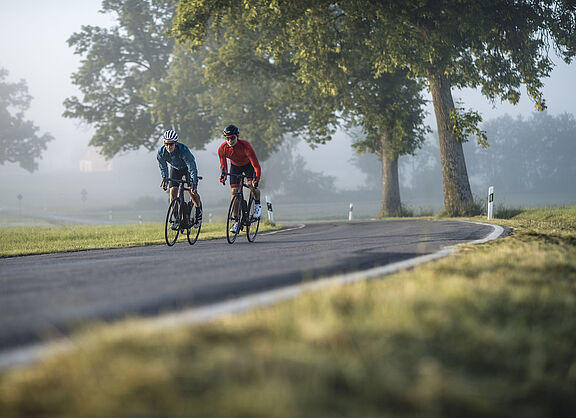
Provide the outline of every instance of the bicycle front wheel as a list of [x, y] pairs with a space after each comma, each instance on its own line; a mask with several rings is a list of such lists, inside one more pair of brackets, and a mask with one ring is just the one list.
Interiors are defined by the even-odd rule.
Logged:
[[[234, 194], [231, 201], [228, 212], [226, 230], [227, 236], [227, 240], [229, 244], [233, 244], [240, 230], [240, 220], [241, 216], [235, 216], [235, 212], [237, 213], [241, 213], [241, 198]], [[235, 231], [231, 231], [233, 227], [235, 227]]]
[[260, 222], [260, 218], [254, 218], [255, 201], [251, 196], [248, 205], [248, 218], [246, 224], [246, 228], [247, 238], [249, 242], [254, 242], [256, 238], [258, 231]]
[[[194, 211], [194, 216], [190, 216], [190, 223], [191, 223], [190, 227], [187, 231], [187, 238], [190, 245], [191, 245], [195, 244], [198, 238], [200, 232], [201, 226], [201, 222], [198, 228], [194, 228], [193, 224], [194, 225], [196, 221], [196, 207], [192, 206], [192, 211]], [[192, 205], [192, 201], [188, 204]]]
[[180, 220], [181, 222], [179, 207], [180, 209], [179, 199], [175, 199], [170, 203], [166, 217], [165, 226], [165, 238], [167, 246], [173, 246], [177, 240], [180, 230]]

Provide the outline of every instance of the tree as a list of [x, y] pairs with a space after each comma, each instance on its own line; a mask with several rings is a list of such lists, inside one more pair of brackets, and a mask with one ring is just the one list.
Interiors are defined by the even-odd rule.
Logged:
[[174, 11], [173, 1], [169, 0], [159, 0], [152, 2], [141, 0], [104, 0], [102, 4], [102, 12], [117, 14], [118, 25], [109, 29], [84, 25], [81, 32], [73, 34], [68, 40], [69, 46], [74, 48], [74, 53], [84, 56], [81, 67], [72, 77], [73, 84], [77, 85], [83, 95], [82, 99], [72, 97], [65, 100], [65, 117], [81, 119], [96, 128], [90, 144], [100, 149], [101, 153], [109, 158], [120, 152], [144, 147], [150, 150], [155, 148], [163, 128], [173, 127], [173, 120], [158, 120], [153, 117], [149, 97], [154, 83], [167, 75], [174, 42], [165, 36], [165, 30], [169, 27]]
[[[477, 134], [481, 144], [485, 145], [486, 136], [477, 126], [481, 119], [474, 111], [467, 112], [454, 106], [451, 89], [465, 87], [479, 88], [491, 100], [499, 98], [516, 104], [520, 96], [519, 86], [525, 85], [529, 94], [535, 101], [537, 110], [545, 108], [541, 79], [550, 73], [552, 65], [548, 50], [553, 46], [568, 62], [576, 52], [576, 5], [572, 2], [557, 0], [532, 1], [470, 0], [462, 2], [427, 0], [415, 2], [333, 1], [279, 2], [272, 0], [222, 0], [218, 2], [203, 0], [180, 0], [174, 32], [179, 40], [190, 40], [198, 46], [209, 29], [228, 13], [241, 14], [246, 12], [249, 24], [263, 32], [261, 48], [275, 54], [288, 50], [297, 50], [290, 60], [298, 66], [299, 76], [304, 80], [315, 77], [318, 62], [337, 68], [350, 64], [340, 50], [351, 39], [345, 37], [346, 31], [337, 25], [326, 25], [325, 16], [330, 15], [334, 21], [343, 21], [364, 29], [353, 45], [347, 45], [347, 50], [367, 46], [372, 54], [363, 63], [378, 74], [389, 73], [404, 69], [413, 77], [426, 81], [432, 95], [438, 128], [442, 165], [444, 200], [446, 212], [456, 215], [467, 212], [473, 203], [462, 146], [470, 134]], [[327, 89], [333, 88], [330, 79], [321, 79]]]
[[380, 216], [400, 216], [402, 213], [398, 167], [398, 160], [401, 155], [412, 154], [419, 148], [424, 140], [427, 129], [423, 124], [422, 100], [420, 94], [420, 85], [410, 80], [402, 73], [380, 75], [378, 78], [367, 74], [362, 83], [352, 83], [351, 93], [345, 97], [350, 100], [345, 105], [347, 109], [351, 109], [355, 116], [351, 123], [360, 124], [364, 139], [357, 139], [353, 146], [361, 153], [367, 152], [377, 154], [382, 164], [382, 199]]
[[37, 159], [41, 158], [42, 151], [47, 148], [46, 144], [54, 138], [47, 132], [40, 137], [37, 133], [39, 129], [30, 121], [24, 120], [24, 112], [29, 108], [32, 98], [28, 93], [27, 84], [22, 80], [17, 83], [10, 83], [4, 80], [9, 75], [7, 70], [0, 68], [0, 165], [9, 162], [18, 163], [23, 168], [31, 172], [38, 168]]
[[[313, 28], [309, 41], [305, 46], [269, 48], [268, 43], [274, 30], [275, 39], [281, 39], [281, 25], [271, 29], [269, 20], [253, 20], [252, 10], [238, 7], [219, 11], [215, 3], [193, 2], [186, 13], [197, 13], [199, 22], [207, 24], [205, 32], [182, 32], [177, 19], [174, 33], [180, 41], [197, 48], [204, 47], [206, 38], [212, 33], [220, 34], [221, 49], [242, 52], [225, 55], [228, 63], [258, 63], [256, 68], [252, 65], [243, 72], [244, 76], [261, 80], [260, 74], [265, 73], [289, 86], [282, 102], [293, 103], [277, 115], [299, 114], [298, 123], [291, 125], [293, 134], [297, 131], [311, 144], [326, 143], [343, 120], [346, 128], [361, 127], [361, 135], [356, 137], [355, 146], [358, 152], [377, 153], [382, 163], [382, 216], [397, 216], [401, 211], [401, 206], [398, 179], [398, 156], [414, 152], [424, 139], [421, 85], [407, 77], [405, 70], [380, 75], [364, 64], [372, 53], [362, 42], [367, 27], [349, 19], [338, 9], [319, 9], [303, 18], [301, 27]], [[211, 13], [215, 16], [210, 26], [206, 20]], [[209, 73], [214, 78], [218, 78], [222, 72]], [[226, 66], [226, 60], [220, 60], [220, 66]], [[300, 28], [299, 37], [305, 31]]]
[[[169, 128], [178, 129], [187, 145], [200, 150], [214, 138], [221, 135], [222, 128], [231, 123], [241, 126], [242, 135], [251, 142], [262, 160], [279, 147], [287, 126], [297, 117], [295, 113], [282, 111], [286, 104], [281, 97], [283, 87], [281, 82], [264, 77], [260, 77], [257, 84], [238, 78], [238, 66], [220, 67], [221, 77], [217, 80], [205, 78], [206, 67], [227, 51], [215, 47], [208, 47], [193, 53], [174, 45], [174, 40], [166, 34], [176, 11], [172, 0], [107, 0], [102, 2], [102, 12], [116, 14], [118, 25], [109, 29], [87, 26], [69, 38], [68, 44], [75, 49], [75, 53], [85, 57], [80, 68], [73, 76], [73, 81], [83, 94], [83, 98], [73, 97], [66, 99], [64, 116], [83, 120], [97, 129], [90, 143], [109, 159], [118, 153], [143, 147], [152, 150], [156, 148], [162, 131]], [[276, 119], [275, 114], [286, 114], [284, 118]], [[244, 66], [252, 64], [242, 60]]]

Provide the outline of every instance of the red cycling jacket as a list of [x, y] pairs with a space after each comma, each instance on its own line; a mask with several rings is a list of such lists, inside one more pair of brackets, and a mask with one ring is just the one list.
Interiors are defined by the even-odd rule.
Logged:
[[228, 168], [227, 159], [230, 159], [231, 163], [236, 166], [244, 166], [250, 163], [254, 168], [256, 176], [256, 181], [260, 182], [261, 168], [258, 159], [252, 146], [245, 140], [238, 139], [236, 144], [232, 147], [225, 142], [218, 148], [218, 155], [220, 159], [221, 173], [228, 172]]

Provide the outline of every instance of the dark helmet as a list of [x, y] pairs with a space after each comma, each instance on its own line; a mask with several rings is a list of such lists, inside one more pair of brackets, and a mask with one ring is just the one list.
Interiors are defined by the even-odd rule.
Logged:
[[224, 136], [239, 135], [239, 128], [234, 125], [228, 125], [223, 131]]

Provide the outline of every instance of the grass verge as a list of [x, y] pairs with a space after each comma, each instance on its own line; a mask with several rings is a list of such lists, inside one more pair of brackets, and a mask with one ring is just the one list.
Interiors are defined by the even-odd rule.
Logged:
[[[102, 249], [164, 244], [164, 225], [159, 223], [146, 223], [148, 224], [124, 225], [73, 225], [51, 226], [17, 227], [10, 227], [0, 228], [0, 257], [97, 249]], [[199, 240], [225, 238], [226, 223], [204, 223], [199, 236]], [[263, 232], [280, 228], [265, 221], [260, 224], [259, 231]], [[186, 242], [186, 234], [181, 234], [177, 242]]]
[[576, 415], [576, 218], [576, 207], [527, 210], [509, 219], [494, 222], [514, 229], [514, 234], [486, 244], [464, 247], [456, 255], [378, 280], [352, 284], [311, 293], [290, 302], [201, 325], [160, 332], [152, 330], [145, 321], [136, 319], [105, 327], [95, 326], [73, 337], [79, 349], [46, 359], [40, 364], [0, 375], [0, 409], [5, 417], [270, 417], [543, 417]]

